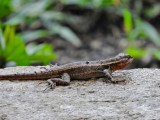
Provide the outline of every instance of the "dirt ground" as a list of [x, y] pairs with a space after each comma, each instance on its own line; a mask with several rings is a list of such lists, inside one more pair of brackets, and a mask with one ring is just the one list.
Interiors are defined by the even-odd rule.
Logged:
[[116, 84], [108, 83], [104, 83], [101, 79], [97, 80], [79, 81], [73, 81], [70, 86], [57, 86], [54, 91], [49, 90], [43, 91], [46, 87], [46, 83], [38, 84], [42, 81], [0, 81], [0, 120], [14, 120], [12, 119], [21, 120], [28, 120], [26, 119], [35, 120], [91, 120], [96, 119], [103, 120], [101, 119], [113, 120], [117, 119], [130, 120], [148, 120], [159, 119], [160, 117], [160, 69], [133, 69], [129, 70], [119, 71], [113, 74], [115, 76], [122, 76], [126, 78], [128, 82]]

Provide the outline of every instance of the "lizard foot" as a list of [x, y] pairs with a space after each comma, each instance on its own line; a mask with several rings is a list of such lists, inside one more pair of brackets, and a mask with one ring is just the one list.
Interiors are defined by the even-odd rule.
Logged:
[[47, 80], [48, 85], [47, 86], [44, 90], [45, 91], [48, 89], [53, 89], [51, 90], [55, 89], [56, 85], [56, 82], [54, 82], [50, 79]]
[[56, 82], [54, 82], [50, 79], [47, 80], [48, 84], [48, 87], [51, 89], [55, 89], [56, 85]]
[[127, 83], [127, 82], [126, 78], [111, 78], [113, 79], [110, 78], [102, 80], [107, 83], [110, 82], [108, 83], [116, 84], [123, 83]]

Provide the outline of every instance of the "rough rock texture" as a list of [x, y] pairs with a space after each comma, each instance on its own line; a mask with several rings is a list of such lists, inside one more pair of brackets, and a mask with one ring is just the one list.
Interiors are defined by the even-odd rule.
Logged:
[[53, 91], [49, 90], [47, 91], [43, 91], [46, 87], [47, 84], [45, 82], [37, 81], [9, 81], [5, 80], [0, 82], [0, 120], [37, 120], [59, 120], [63, 119], [68, 120], [99, 119], [107, 119], [111, 120], [120, 119], [126, 120], [135, 119], [143, 120], [158, 119], [160, 118], [160, 69], [133, 69], [129, 70], [119, 71], [115, 73], [114, 72], [114, 76], [124, 76], [128, 79], [126, 83], [113, 84], [109, 83], [105, 83], [101, 80], [77, 81], [73, 81], [70, 86], [59, 86]]

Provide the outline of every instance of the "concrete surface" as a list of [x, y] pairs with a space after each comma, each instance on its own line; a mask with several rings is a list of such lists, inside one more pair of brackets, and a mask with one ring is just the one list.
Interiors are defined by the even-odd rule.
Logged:
[[111, 120], [118, 120], [116, 119], [125, 120], [147, 120], [160, 119], [160, 69], [133, 69], [129, 70], [119, 71], [115, 73], [114, 72], [114, 76], [122, 76], [127, 78], [127, 82], [118, 84], [104, 83], [101, 79], [97, 80], [81, 81], [73, 81], [70, 86], [57, 86], [54, 91], [49, 90], [43, 91], [46, 87], [47, 83], [40, 81], [7, 81], [9, 80], [0, 81], [0, 120], [63, 120], [100, 120], [104, 119]]

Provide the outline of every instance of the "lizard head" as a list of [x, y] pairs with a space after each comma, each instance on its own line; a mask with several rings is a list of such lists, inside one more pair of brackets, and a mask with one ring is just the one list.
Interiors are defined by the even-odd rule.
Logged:
[[112, 71], [116, 71], [117, 70], [122, 69], [132, 62], [133, 60], [133, 59], [130, 55], [123, 53], [121, 53], [119, 54], [113, 58], [113, 64], [111, 64], [111, 67]]

